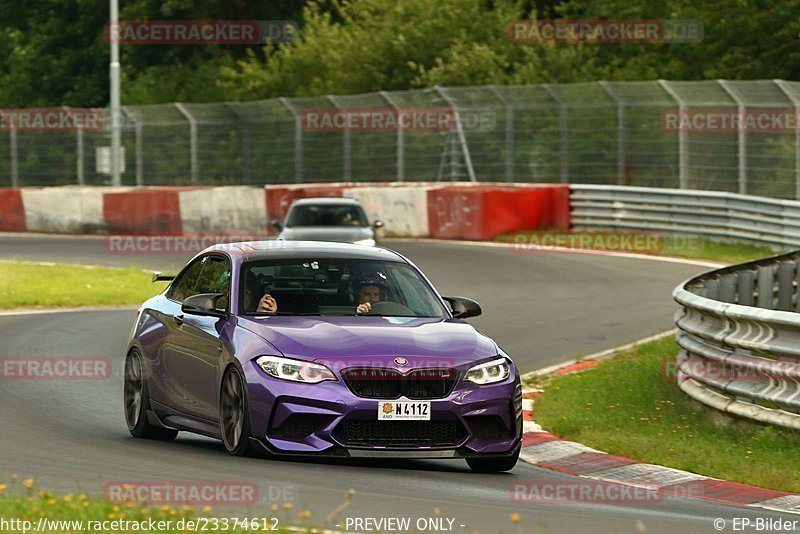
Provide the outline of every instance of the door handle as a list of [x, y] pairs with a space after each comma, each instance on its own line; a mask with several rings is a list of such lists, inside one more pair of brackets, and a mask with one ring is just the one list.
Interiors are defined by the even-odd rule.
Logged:
[[173, 317], [177, 325], [180, 326], [184, 323], [184, 316], [182, 315], [178, 315]]

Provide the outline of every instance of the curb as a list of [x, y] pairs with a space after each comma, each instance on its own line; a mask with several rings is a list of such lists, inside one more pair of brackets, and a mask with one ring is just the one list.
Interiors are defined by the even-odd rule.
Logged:
[[[659, 465], [643, 463], [631, 458], [605, 453], [576, 442], [564, 440], [544, 430], [532, 418], [533, 403], [542, 393], [541, 389], [523, 388], [523, 433], [520, 460], [538, 467], [555, 471], [590, 480], [648, 489], [668, 495], [675, 495], [741, 506], [746, 506], [800, 515], [800, 495], [734, 482], [727, 481]], [[564, 374], [599, 365], [597, 360], [560, 367], [556, 372]]]

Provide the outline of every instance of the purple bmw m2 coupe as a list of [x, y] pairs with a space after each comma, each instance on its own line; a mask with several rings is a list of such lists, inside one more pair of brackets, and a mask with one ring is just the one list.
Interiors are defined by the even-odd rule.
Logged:
[[511, 359], [490, 339], [462, 320], [482, 313], [477, 302], [461, 297], [441, 297], [417, 267], [402, 255], [386, 249], [356, 245], [314, 242], [269, 241], [218, 245], [196, 255], [175, 278], [154, 273], [154, 280], [172, 280], [163, 293], [146, 301], [139, 310], [126, 356], [124, 395], [125, 417], [130, 434], [139, 438], [172, 439], [182, 430], [220, 439], [232, 455], [250, 454], [390, 458], [464, 458], [473, 470], [487, 472], [512, 470], [519, 456], [522, 428], [520, 377]]

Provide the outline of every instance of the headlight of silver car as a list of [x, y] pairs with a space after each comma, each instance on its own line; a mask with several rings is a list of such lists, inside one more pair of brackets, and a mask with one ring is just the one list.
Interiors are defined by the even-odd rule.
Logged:
[[479, 385], [485, 385], [500, 382], [508, 378], [510, 371], [509, 360], [504, 357], [501, 357], [494, 360], [473, 366], [466, 372], [465, 379]]
[[364, 240], [360, 240], [354, 241], [354, 245], [355, 244], [359, 245], [374, 246], [376, 243], [374, 239], [362, 239]]
[[273, 377], [285, 380], [307, 383], [318, 383], [331, 380], [335, 381], [336, 379], [332, 371], [327, 367], [323, 365], [311, 362], [276, 356], [261, 356], [255, 362], [268, 374]]

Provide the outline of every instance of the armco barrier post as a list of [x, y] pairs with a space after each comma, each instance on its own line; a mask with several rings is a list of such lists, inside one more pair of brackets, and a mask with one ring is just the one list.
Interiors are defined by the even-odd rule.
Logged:
[[793, 283], [795, 264], [794, 262], [785, 262], [779, 262], [777, 275], [778, 283], [778, 301], [777, 310], [792, 311], [792, 302], [794, 290]]
[[743, 270], [738, 272], [738, 304], [746, 306], [752, 306], [754, 302], [754, 270]]
[[720, 279], [719, 300], [723, 302], [731, 303], [735, 303], [736, 287], [738, 279], [737, 275], [733, 273], [723, 275]]
[[758, 296], [756, 304], [757, 307], [767, 309], [774, 309], [774, 267], [770, 265], [762, 265], [757, 268], [758, 278]]

